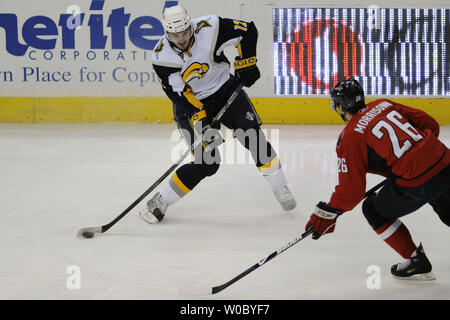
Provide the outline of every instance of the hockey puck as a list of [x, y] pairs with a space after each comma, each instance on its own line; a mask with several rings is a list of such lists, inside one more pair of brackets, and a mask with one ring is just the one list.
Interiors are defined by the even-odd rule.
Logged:
[[89, 232], [87, 231], [83, 233], [83, 237], [86, 238], [92, 238], [94, 237], [94, 233], [93, 232]]

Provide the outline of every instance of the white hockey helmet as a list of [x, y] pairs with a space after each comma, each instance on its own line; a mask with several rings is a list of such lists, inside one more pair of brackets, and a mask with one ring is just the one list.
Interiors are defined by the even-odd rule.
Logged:
[[[162, 22], [164, 30], [169, 37], [168, 33], [177, 33], [182, 32], [190, 28], [192, 28], [192, 24], [191, 19], [186, 9], [179, 5], [169, 7], [164, 10]], [[193, 28], [192, 31], [193, 33]]]

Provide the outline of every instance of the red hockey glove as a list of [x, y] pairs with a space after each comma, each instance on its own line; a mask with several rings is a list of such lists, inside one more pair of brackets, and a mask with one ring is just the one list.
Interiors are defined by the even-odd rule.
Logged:
[[305, 230], [308, 230], [313, 225], [313, 230], [312, 238], [316, 240], [320, 238], [321, 235], [333, 232], [335, 228], [335, 224], [337, 219], [339, 215], [343, 213], [343, 211], [330, 207], [324, 202], [319, 202], [305, 227]]

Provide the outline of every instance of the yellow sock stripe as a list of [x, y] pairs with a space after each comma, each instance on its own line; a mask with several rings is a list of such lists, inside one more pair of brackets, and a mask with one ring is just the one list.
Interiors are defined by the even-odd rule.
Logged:
[[180, 189], [181, 190], [186, 194], [190, 192], [191, 190], [186, 187], [179, 178], [175, 172], [172, 177], [172, 178], [175, 183]]
[[279, 164], [279, 159], [277, 155], [275, 158], [266, 164], [263, 165], [257, 168], [261, 172], [263, 172], [272, 168], [274, 165]]

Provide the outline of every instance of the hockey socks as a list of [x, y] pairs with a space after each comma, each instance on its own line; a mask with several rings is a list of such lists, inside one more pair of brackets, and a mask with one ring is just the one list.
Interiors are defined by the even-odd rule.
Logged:
[[271, 170], [266, 170], [263, 174], [264, 178], [268, 181], [276, 198], [284, 210], [287, 211], [293, 210], [297, 204], [295, 199], [288, 187], [286, 178], [282, 169], [279, 162], [278, 157], [273, 160], [276, 160], [275, 168], [276, 168], [275, 172], [272, 171], [272, 174], [266, 174]]
[[171, 188], [169, 183], [165, 184], [167, 185], [164, 185], [160, 192], [161, 195], [164, 200], [167, 204], [168, 205], [172, 205], [182, 198]]
[[260, 172], [268, 182], [273, 190], [276, 190], [282, 187], [287, 185], [287, 181], [283, 171], [279, 160], [277, 156], [274, 159], [267, 164], [257, 168]]
[[179, 178], [177, 174], [178, 173], [174, 173], [170, 179], [169, 182], [164, 185], [160, 191], [161, 196], [168, 206], [174, 204], [179, 200], [185, 195], [191, 191], [191, 190], [187, 188], [184, 184]]
[[415, 245], [409, 232], [407, 228], [400, 220], [396, 219], [397, 220], [392, 219], [387, 222], [377, 229], [375, 230], [378, 235], [391, 247], [405, 259], [409, 259], [412, 255], [416, 249], [416, 245]]

